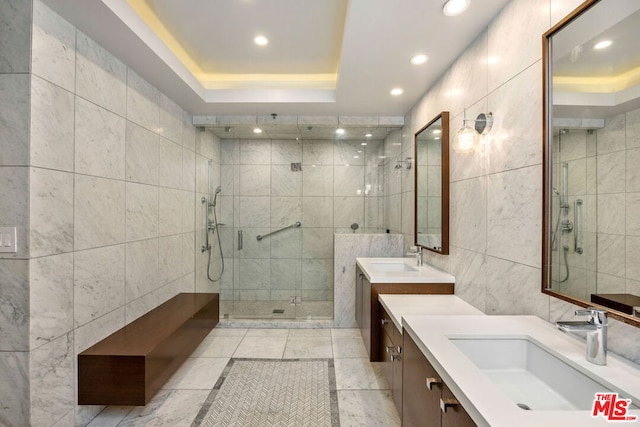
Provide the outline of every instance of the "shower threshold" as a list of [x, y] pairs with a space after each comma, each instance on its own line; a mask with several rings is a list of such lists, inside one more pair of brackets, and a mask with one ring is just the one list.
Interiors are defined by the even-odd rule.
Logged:
[[333, 320], [333, 301], [307, 301], [301, 304], [294, 305], [290, 305], [288, 301], [236, 301], [222, 300], [220, 303], [220, 318], [227, 320], [289, 320], [294, 321], [323, 320]]

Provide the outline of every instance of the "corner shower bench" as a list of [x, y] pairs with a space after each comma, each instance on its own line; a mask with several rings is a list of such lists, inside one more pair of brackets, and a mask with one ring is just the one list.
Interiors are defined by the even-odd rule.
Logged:
[[145, 405], [187, 358], [212, 329], [217, 325], [219, 317], [219, 293], [181, 293], [172, 298], [86, 350], [78, 354], [78, 405]]

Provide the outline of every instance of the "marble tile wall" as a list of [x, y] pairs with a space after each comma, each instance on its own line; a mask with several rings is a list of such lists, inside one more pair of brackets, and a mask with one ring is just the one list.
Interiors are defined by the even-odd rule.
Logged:
[[376, 234], [355, 234], [343, 233], [334, 235], [334, 261], [333, 266], [335, 281], [334, 314], [334, 327], [351, 328], [358, 326], [355, 322], [356, 264], [356, 257], [402, 257], [404, 252], [404, 235], [380, 233]]
[[391, 233], [402, 233], [402, 213], [405, 208], [408, 209], [413, 207], [406, 207], [402, 205], [403, 180], [408, 180], [412, 176], [409, 171], [404, 169], [400, 170], [394, 169], [398, 162], [403, 159], [402, 140], [402, 133], [405, 129], [399, 129], [391, 132], [384, 141], [383, 162], [384, 213], [384, 220], [385, 228], [390, 230]]
[[[380, 162], [382, 141], [282, 140], [263, 140], [222, 140], [220, 214], [222, 243], [225, 256], [225, 272], [223, 276], [221, 298], [228, 300], [270, 300], [287, 301], [293, 296], [301, 296], [303, 301], [320, 301], [333, 300], [333, 233], [351, 233], [351, 223], [359, 224], [358, 233], [381, 230], [383, 210], [381, 193], [382, 177]], [[300, 220], [302, 227], [290, 229], [257, 242], [256, 237], [295, 223]], [[302, 172], [291, 171], [291, 163], [302, 163]], [[238, 231], [243, 232], [243, 248], [238, 250]]]
[[0, 208], [0, 226], [18, 226], [18, 253], [0, 253], [0, 350], [0, 425], [13, 426], [28, 425], [30, 417], [29, 356], [29, 233], [28, 229], [29, 219], [29, 115], [31, 56], [31, 28], [32, 0], [0, 0], [0, 100], [0, 192], [0, 198], [3, 202]]
[[196, 233], [203, 230], [203, 221], [196, 223], [200, 197], [207, 194], [208, 160], [214, 160], [214, 184], [220, 180], [219, 141], [210, 134], [196, 131], [189, 113], [39, 1], [0, 1], [0, 95], [4, 101], [0, 106], [0, 198], [13, 201], [1, 209], [2, 225], [18, 225], [18, 253], [0, 255], [2, 308], [0, 312], [1, 400], [0, 425], [51, 425], [57, 422], [84, 425], [102, 408], [76, 406], [76, 354], [180, 292], [211, 291], [218, 289], [202, 273], [202, 260], [196, 260]]
[[[583, 1], [579, 0], [512, 0], [498, 15], [437, 82], [407, 114], [401, 135], [393, 134], [385, 141], [385, 152], [405, 157], [413, 153], [413, 134], [442, 110], [451, 112], [451, 136], [462, 126], [464, 108], [469, 118], [481, 112], [492, 112], [495, 119], [493, 130], [478, 150], [469, 155], [450, 151], [451, 190], [450, 197], [451, 248], [449, 257], [427, 252], [425, 261], [456, 275], [456, 294], [488, 314], [532, 314], [549, 321], [572, 316], [570, 305], [540, 293], [541, 262], [542, 132], [540, 124], [542, 109], [542, 66], [541, 35]], [[393, 160], [385, 165], [385, 227], [405, 234], [405, 247], [413, 241], [413, 175], [403, 173], [394, 178]], [[609, 344], [612, 351], [636, 361], [640, 361], [640, 350], [632, 342], [640, 338], [640, 330], [612, 321]], [[624, 171], [616, 170], [617, 176], [600, 180], [597, 185], [614, 187], [625, 180]], [[601, 168], [621, 155], [619, 151], [602, 153]], [[627, 219], [634, 206], [635, 196], [630, 194], [626, 200]], [[626, 255], [634, 251], [633, 239], [627, 239]], [[634, 162], [633, 153], [629, 149], [626, 162]], [[611, 222], [622, 226], [624, 219], [619, 217]], [[623, 255], [618, 257], [618, 264], [625, 262]], [[616, 245], [615, 239], [611, 239], [611, 247]], [[602, 251], [600, 258], [609, 256]], [[623, 247], [619, 254], [626, 254]]]
[[[573, 221], [575, 199], [582, 199], [582, 230], [581, 237], [582, 255], [574, 251], [574, 233], [559, 233], [560, 262], [558, 266], [558, 252], [554, 252], [555, 280], [562, 281], [566, 274], [562, 246], [568, 245], [567, 261], [570, 271], [569, 280], [559, 283], [559, 290], [589, 301], [591, 293], [627, 293], [640, 294], [640, 276], [636, 261], [640, 250], [639, 239], [638, 194], [640, 178], [637, 174], [640, 158], [637, 141], [640, 109], [605, 119], [605, 127], [588, 133], [586, 129], [573, 130], [557, 135], [554, 140], [559, 142], [559, 160], [556, 177], [561, 176], [562, 163], [568, 163], [568, 191], [569, 201], [568, 218]], [[559, 211], [556, 207], [554, 211], [554, 225]], [[561, 188], [559, 181], [554, 187]]]

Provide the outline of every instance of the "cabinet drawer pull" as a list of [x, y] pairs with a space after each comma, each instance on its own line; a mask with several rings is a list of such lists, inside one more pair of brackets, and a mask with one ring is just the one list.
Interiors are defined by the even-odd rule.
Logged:
[[391, 360], [392, 362], [399, 361], [401, 360], [401, 356], [396, 354], [392, 354], [394, 355], [391, 355]]
[[386, 348], [386, 352], [388, 353], [395, 352], [395, 347], [393, 346], [387, 346]]
[[386, 319], [382, 318], [381, 320], [380, 318], [380, 322], [382, 326], [383, 326], [389, 323], [390, 322]]
[[449, 398], [445, 399], [441, 398], [440, 401], [440, 407], [442, 412], [445, 413], [447, 412], [447, 408], [459, 405], [461, 403], [454, 398]]
[[426, 380], [426, 386], [429, 390], [433, 390], [433, 385], [438, 385], [442, 383], [442, 382], [440, 379], [431, 377], [427, 377]]
[[400, 346], [398, 346], [396, 350], [398, 354], [401, 354], [402, 352], [402, 347]]

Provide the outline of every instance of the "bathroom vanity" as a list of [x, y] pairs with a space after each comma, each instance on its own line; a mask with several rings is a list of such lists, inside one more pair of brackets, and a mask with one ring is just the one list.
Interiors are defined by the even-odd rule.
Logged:
[[[422, 375], [433, 370], [420, 351], [413, 342], [408, 343], [403, 335], [402, 318], [407, 315], [458, 315], [485, 316], [482, 312], [454, 295], [417, 295], [383, 294], [378, 296], [381, 316], [381, 333], [379, 353], [382, 357], [381, 363], [382, 369], [391, 389], [394, 402], [399, 413], [403, 419], [403, 425], [425, 425], [419, 421], [425, 419], [425, 411], [429, 413], [431, 418], [440, 420], [439, 400], [443, 391], [441, 381], [432, 384], [430, 389], [425, 387], [425, 378], [437, 378], [436, 374]], [[447, 388], [448, 415], [461, 412], [461, 406], [452, 406], [450, 392]], [[437, 395], [435, 406], [426, 404], [433, 401], [424, 398], [432, 399]]]
[[[618, 399], [631, 399], [632, 403], [625, 415], [640, 418], [640, 411], [637, 406], [640, 401], [640, 367], [610, 354], [605, 367], [586, 362], [584, 342], [561, 332], [548, 323], [534, 316], [474, 316], [472, 320], [467, 316], [422, 316], [409, 314], [403, 317], [403, 426], [415, 425], [412, 420], [424, 420], [438, 409], [441, 413], [441, 425], [449, 425], [449, 415], [463, 425], [498, 426], [573, 426], [612, 425], [601, 411], [596, 417], [592, 416], [596, 393], [618, 393]], [[441, 389], [432, 394], [437, 384]], [[439, 393], [439, 406], [435, 403]]]
[[356, 320], [361, 332], [370, 361], [381, 361], [383, 356], [380, 350], [381, 329], [380, 310], [378, 295], [383, 294], [453, 294], [455, 277], [451, 275], [428, 265], [418, 266], [415, 258], [356, 258]]
[[403, 427], [424, 426], [454, 426], [458, 427], [475, 426], [476, 424], [448, 386], [433, 367], [412, 338], [407, 333], [403, 342], [403, 389], [402, 422]]

